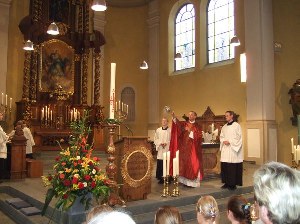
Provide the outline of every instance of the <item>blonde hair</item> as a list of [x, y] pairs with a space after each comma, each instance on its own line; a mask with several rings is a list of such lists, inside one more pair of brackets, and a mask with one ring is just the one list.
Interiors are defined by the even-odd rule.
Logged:
[[196, 209], [197, 213], [201, 214], [205, 221], [209, 223], [218, 223], [219, 215], [219, 211], [218, 206], [216, 201], [213, 196], [207, 195], [206, 196], [202, 196], [198, 201], [196, 205]]
[[163, 206], [158, 209], [155, 215], [154, 224], [181, 224], [183, 223], [182, 218], [177, 208], [170, 206]]
[[300, 172], [289, 167], [283, 164], [276, 162], [270, 162], [260, 167], [254, 174], [254, 192], [259, 206], [265, 206], [268, 211], [268, 216], [269, 220], [273, 223], [286, 223], [293, 224], [299, 223], [300, 217]]
[[113, 208], [109, 207], [111, 206], [105, 205], [99, 205], [93, 208], [87, 213], [86, 220], [87, 224], [90, 221], [96, 216], [101, 213], [113, 211]]

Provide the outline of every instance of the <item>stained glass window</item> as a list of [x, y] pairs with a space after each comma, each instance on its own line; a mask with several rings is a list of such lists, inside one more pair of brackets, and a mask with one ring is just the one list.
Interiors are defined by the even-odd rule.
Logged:
[[193, 67], [195, 66], [195, 12], [193, 4], [184, 4], [178, 11], [176, 15], [175, 24], [175, 54], [180, 53], [182, 57], [180, 60], [175, 60], [175, 71], [177, 71]]
[[230, 41], [234, 34], [234, 0], [210, 0], [208, 7], [207, 16], [207, 24], [208, 44], [208, 62], [213, 63], [222, 61], [234, 58], [234, 46], [230, 45]]

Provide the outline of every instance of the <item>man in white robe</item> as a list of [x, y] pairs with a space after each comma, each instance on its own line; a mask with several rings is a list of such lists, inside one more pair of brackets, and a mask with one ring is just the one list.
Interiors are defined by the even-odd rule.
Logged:
[[223, 126], [221, 131], [220, 138], [221, 162], [221, 176], [223, 185], [222, 188], [227, 188], [230, 190], [235, 190], [237, 185], [242, 186], [243, 161], [242, 133], [241, 126], [235, 121], [234, 116], [235, 115], [233, 111], [227, 111], [225, 114], [226, 121], [229, 122]]
[[25, 138], [27, 139], [26, 146], [26, 158], [30, 158], [33, 159], [33, 153], [32, 148], [35, 144], [32, 134], [30, 130], [27, 126], [25, 122], [23, 120], [23, 125], [22, 125]]
[[158, 128], [155, 133], [154, 139], [154, 143], [156, 147], [157, 155], [157, 162], [156, 177], [159, 181], [158, 183], [162, 184], [163, 182], [163, 177], [162, 179], [163, 173], [163, 153], [169, 151], [170, 142], [171, 136], [171, 131], [169, 127], [168, 126], [168, 121], [166, 118], [162, 118], [162, 127]]

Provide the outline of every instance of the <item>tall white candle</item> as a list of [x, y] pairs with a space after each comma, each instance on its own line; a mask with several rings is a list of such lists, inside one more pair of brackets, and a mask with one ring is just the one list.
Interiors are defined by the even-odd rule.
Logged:
[[45, 119], [44, 118], [44, 108], [42, 108], [41, 113], [41, 120]]
[[7, 93], [5, 96], [5, 106], [7, 106]]
[[164, 151], [163, 156], [163, 177], [166, 177], [166, 169], [167, 171], [166, 162], [167, 162], [166, 159], [166, 154]]
[[9, 108], [11, 109], [12, 107], [12, 98], [10, 98]]
[[115, 94], [115, 83], [116, 67], [116, 63], [111, 63], [111, 74], [110, 91], [110, 102], [109, 117], [110, 119], [114, 119], [114, 110]]
[[1, 99], [1, 103], [3, 106], [4, 100], [4, 93], [2, 93]]
[[168, 151], [167, 154], [167, 167], [166, 174], [169, 175], [169, 171], [170, 161], [170, 151]]
[[50, 114], [50, 119], [52, 122], [53, 118], [53, 113], [51, 109]]
[[179, 175], [179, 161], [177, 157], [176, 160], [176, 175]]
[[127, 106], [127, 115], [128, 113], [128, 104]]
[[300, 158], [300, 145], [297, 145], [297, 150], [295, 154], [297, 155], [296, 158], [297, 156], [296, 162], [297, 160], [297, 163]]
[[176, 165], [177, 167], [176, 162], [176, 158], [173, 158], [173, 176], [176, 176]]
[[291, 138], [291, 141], [292, 153], [295, 153], [294, 142], [293, 138]]

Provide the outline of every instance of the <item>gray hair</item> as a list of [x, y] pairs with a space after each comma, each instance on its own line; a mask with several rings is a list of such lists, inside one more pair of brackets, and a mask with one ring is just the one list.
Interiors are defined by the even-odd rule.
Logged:
[[104, 211], [106, 212], [102, 212], [97, 215], [89, 221], [88, 220], [88, 224], [114, 224], [118, 223], [127, 224], [135, 224], [135, 222], [131, 217], [129, 214], [123, 212], [117, 211]]
[[283, 164], [276, 162], [271, 162], [264, 165], [257, 170], [254, 174], [254, 192], [259, 206], [265, 206], [268, 211], [268, 216], [269, 220], [273, 223], [285, 223], [294, 224], [299, 223], [300, 217], [300, 172], [289, 167]]

